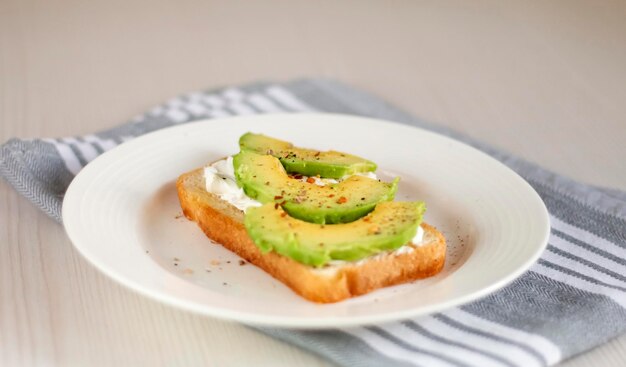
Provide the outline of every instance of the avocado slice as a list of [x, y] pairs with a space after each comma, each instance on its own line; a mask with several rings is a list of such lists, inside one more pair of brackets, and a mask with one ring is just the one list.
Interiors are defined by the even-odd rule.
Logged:
[[377, 167], [375, 163], [357, 156], [335, 151], [323, 151], [294, 147], [291, 143], [263, 135], [248, 132], [240, 137], [239, 144], [241, 150], [250, 151], [258, 153], [271, 155], [279, 159], [285, 168], [287, 172], [300, 174], [310, 176], [320, 175], [321, 177], [338, 179], [348, 175], [375, 171]]
[[274, 202], [283, 207], [291, 216], [309, 222], [322, 224], [329, 223], [344, 223], [354, 221], [372, 211], [378, 203], [393, 200], [397, 189], [398, 177], [393, 182], [388, 183], [361, 176], [352, 176], [338, 183], [322, 186], [312, 183], [305, 182], [289, 177], [281, 163], [278, 159], [270, 155], [262, 155], [247, 151], [242, 151], [233, 157], [236, 181], [248, 196], [263, 203]]
[[248, 233], [253, 241], [263, 252], [274, 251], [302, 263], [317, 267], [322, 266], [333, 260], [356, 261], [381, 252], [394, 250], [410, 242], [415, 235], [425, 210], [425, 204], [421, 202], [382, 202], [368, 215], [351, 223], [324, 225], [310, 223], [290, 217], [281, 207], [270, 203], [249, 209], [246, 213], [244, 223]]

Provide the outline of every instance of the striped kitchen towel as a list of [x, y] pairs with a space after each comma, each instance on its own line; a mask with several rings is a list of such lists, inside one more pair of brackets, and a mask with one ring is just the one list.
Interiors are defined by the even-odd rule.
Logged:
[[351, 366], [534, 366], [550, 365], [599, 345], [625, 332], [626, 322], [626, 193], [577, 183], [444, 128], [425, 123], [372, 96], [336, 82], [318, 79], [308, 79], [279, 84], [262, 83], [184, 95], [169, 101], [119, 127], [89, 135], [65, 138], [25, 140], [13, 139], [2, 145], [0, 152], [0, 173], [14, 188], [53, 218], [60, 221], [62, 199], [71, 180], [87, 163], [103, 152], [135, 137], [157, 129], [200, 119], [237, 115], [278, 112], [328, 112], [360, 115], [396, 121], [436, 131], [468, 143], [494, 156], [524, 177], [542, 197], [551, 215], [552, 229], [547, 250], [530, 270], [507, 287], [479, 301], [429, 316], [389, 324], [338, 330], [300, 331], [261, 328], [262, 332], [322, 355], [340, 365]]

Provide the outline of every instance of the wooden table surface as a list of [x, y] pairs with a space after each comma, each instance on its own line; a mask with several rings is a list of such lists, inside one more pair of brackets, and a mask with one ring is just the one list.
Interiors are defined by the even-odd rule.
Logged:
[[[0, 0], [0, 141], [13, 137], [42, 137], [75, 135], [113, 126], [178, 93], [257, 80], [283, 80], [305, 76], [324, 76], [336, 78], [381, 96], [420, 117], [449, 126], [569, 176], [587, 182], [626, 190], [626, 2], [615, 0], [586, 1], [572, 0], [503, 2], [499, 1], [315, 1], [154, 1]], [[0, 365], [5, 366], [295, 366], [330, 366], [327, 361], [241, 326], [180, 311], [133, 293], [100, 274], [74, 250], [61, 227], [0, 181]], [[626, 336], [562, 364], [566, 366], [626, 366]]]

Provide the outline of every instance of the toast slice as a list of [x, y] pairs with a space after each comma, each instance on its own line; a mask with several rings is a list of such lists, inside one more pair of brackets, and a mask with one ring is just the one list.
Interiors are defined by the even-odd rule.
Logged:
[[176, 184], [179, 198], [184, 215], [190, 220], [195, 221], [208, 237], [253, 264], [259, 267], [288, 286], [294, 291], [309, 300], [320, 303], [329, 303], [336, 302], [381, 288], [435, 275], [443, 268], [446, 250], [445, 238], [437, 229], [425, 223], [421, 225], [424, 230], [423, 245], [413, 247], [413, 251], [399, 254], [387, 253], [379, 254], [354, 263], [350, 262], [319, 268], [309, 266], [273, 252], [262, 253], [249, 236], [244, 226], [244, 212], [213, 194], [206, 191], [203, 169], [200, 168], [179, 176]]

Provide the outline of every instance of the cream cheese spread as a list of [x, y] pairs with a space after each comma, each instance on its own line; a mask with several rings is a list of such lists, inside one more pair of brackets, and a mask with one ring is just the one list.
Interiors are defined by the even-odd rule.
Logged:
[[262, 205], [261, 203], [247, 196], [244, 192], [242, 188], [238, 187], [235, 178], [232, 155], [225, 159], [219, 160], [204, 168], [205, 187], [207, 191], [218, 196], [223, 200], [228, 202], [239, 209], [245, 212], [248, 208]]

